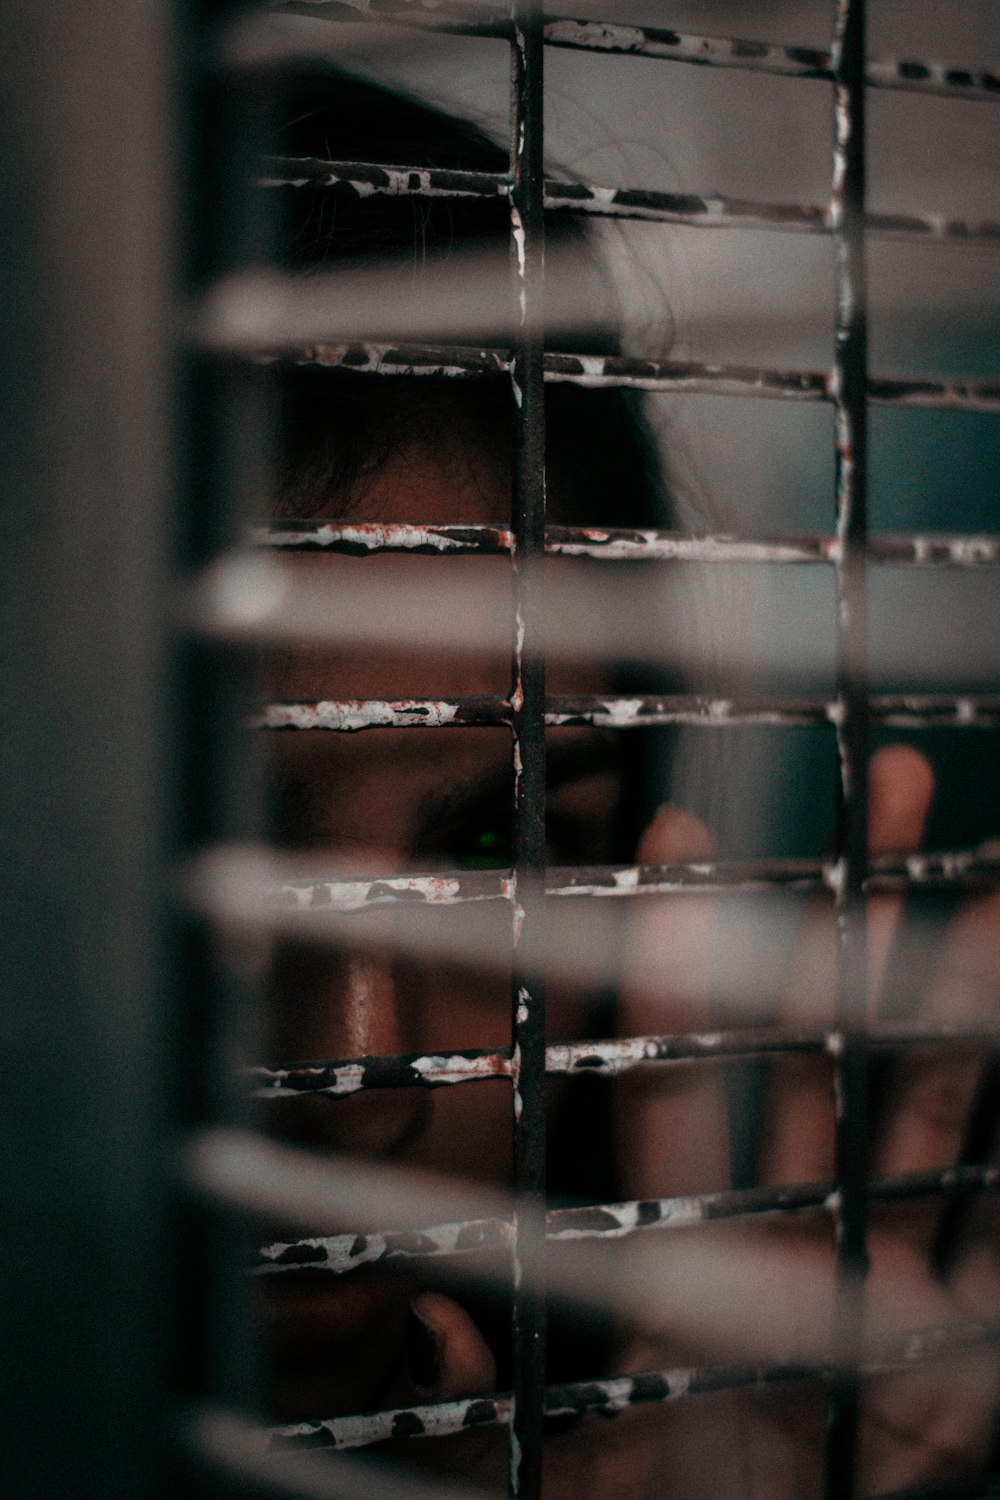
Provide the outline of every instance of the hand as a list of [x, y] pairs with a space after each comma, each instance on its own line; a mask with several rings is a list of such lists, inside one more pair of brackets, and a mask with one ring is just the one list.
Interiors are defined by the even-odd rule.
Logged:
[[[416, 1408], [467, 1398], [495, 1395], [497, 1384], [496, 1362], [491, 1349], [470, 1315], [458, 1302], [439, 1292], [424, 1292], [411, 1301], [406, 1340], [406, 1362], [385, 1392], [381, 1404], [385, 1409]], [[429, 1466], [437, 1476], [451, 1475], [475, 1482], [481, 1489], [503, 1495], [506, 1488], [507, 1448], [506, 1432], [493, 1427], [481, 1427], [443, 1440], [399, 1441], [383, 1445], [383, 1450], [402, 1463]]]
[[[726, 1392], [628, 1411], [611, 1422], [592, 1417], [546, 1439], [546, 1494], [553, 1500], [589, 1500], [603, 1495], [661, 1496], [669, 1473], [671, 1493], [694, 1497], [750, 1493], [790, 1500], [821, 1492], [828, 1396], [821, 1382], [798, 1382], [747, 1393]], [[638, 1235], [622, 1249], [642, 1260], [662, 1287], [700, 1267], [706, 1270], [701, 1303], [679, 1296], [663, 1327], [621, 1349], [614, 1372], [711, 1362], [823, 1360], [831, 1342], [834, 1260], [829, 1216], [818, 1211], [749, 1225], [744, 1221]], [[997, 1359], [989, 1353], [972, 1353], [866, 1379], [864, 1387], [861, 1460], [863, 1494], [980, 1472], [989, 1455], [997, 1407]], [[871, 1206], [865, 1339], [1000, 1315], [1000, 1278], [992, 1203], [978, 1205], [966, 1224], [944, 1283], [931, 1266], [940, 1199]], [[720, 1191], [730, 1186], [726, 1105], [717, 1065], [703, 1063], [638, 1068], [616, 1084], [620, 1196], [645, 1198]], [[630, 914], [620, 1024], [621, 1035], [712, 1030], [712, 979], [718, 922], [717, 903], [708, 897], [637, 900]], [[872, 1146], [872, 1173], [879, 1175], [945, 1167], [957, 1158], [983, 1059], [969, 1049], [912, 1054], [891, 1072], [882, 1126]], [[487, 1342], [459, 1301], [427, 1291], [415, 1300], [404, 1365], [378, 1403], [385, 1407], [422, 1406], [495, 1392], [497, 1367]], [[784, 1058], [772, 1065], [760, 1133], [760, 1185], [830, 1180], [834, 1174], [830, 1060]], [[943, 938], [923, 1012], [926, 1019], [970, 1023], [990, 1019], [1000, 984], [1000, 895], [969, 901]], [[876, 755], [871, 766], [871, 845], [873, 854], [916, 849], [933, 793], [931, 770], [923, 758], [898, 746]], [[833, 1022], [836, 942], [829, 900], [817, 898], [807, 912], [778, 1017], [781, 1024], [821, 1026]], [[460, 1476], [494, 1494], [505, 1492], [507, 1433], [484, 1427], [445, 1441], [394, 1443], [396, 1458]], [[701, 822], [676, 808], [664, 808], [647, 829], [637, 854], [643, 863], [677, 863], [712, 858], [712, 841]], [[899, 896], [879, 896], [869, 906], [870, 996], [873, 1020], [902, 910]], [[669, 990], [652, 999], [635, 977], [657, 971], [670, 976]]]
[[[749, 1228], [745, 1222], [639, 1235], [653, 1275], [705, 1266], [702, 1305], [678, 1299], [677, 1316], [660, 1336], [624, 1351], [627, 1369], [702, 1362], [822, 1360], [831, 1345], [834, 1275], [833, 1241], [828, 1215], [809, 1212]], [[826, 1397], [820, 1383], [772, 1387], [760, 1393], [701, 1396], [632, 1416], [633, 1453], [645, 1452], [645, 1474], [628, 1493], [659, 1495], [668, 1467], [678, 1494], [733, 1493], [789, 1497], [820, 1493], [825, 1453]], [[979, 1351], [864, 1380], [859, 1489], [870, 1494], [980, 1472], [989, 1457], [997, 1416], [998, 1358]], [[942, 1199], [930, 1197], [870, 1207], [864, 1337], [868, 1341], [927, 1327], [957, 1324], [1000, 1314], [1000, 1269], [993, 1202], [978, 1205], [965, 1223], [942, 1280], [931, 1263]], [[624, 1197], [647, 1198], [716, 1191], [730, 1186], [725, 1101], [717, 1065], [700, 1063], [628, 1073], [618, 1085], [618, 1135]], [[946, 1168], [957, 1160], [982, 1067], [982, 1052], [953, 1048], [912, 1050], [890, 1069], [881, 1126], [870, 1147], [874, 1175]], [[665, 1004], [626, 985], [621, 1018], [622, 1035], [713, 1029], [710, 1000], [717, 903], [694, 897], [637, 903], [630, 938], [631, 971], [648, 973], [651, 962], [677, 974]], [[759, 1181], [762, 1186], [832, 1180], [834, 1131], [830, 1060], [785, 1058], [772, 1062], [760, 1134]], [[942, 939], [921, 1014], [929, 1021], [969, 1024], [993, 1021], [1000, 992], [1000, 893], [969, 901]], [[873, 854], [912, 851], [920, 844], [934, 782], [928, 762], [912, 750], [893, 746], [875, 755], [870, 768], [870, 846]], [[829, 899], [816, 898], [807, 912], [778, 1019], [782, 1025], [821, 1026], [834, 1023], [836, 936]], [[702, 824], [679, 809], [664, 808], [644, 835], [638, 857], [646, 863], [679, 863], [711, 858], [711, 839]], [[903, 903], [899, 896], [877, 896], [869, 904], [869, 1006], [874, 1020]]]

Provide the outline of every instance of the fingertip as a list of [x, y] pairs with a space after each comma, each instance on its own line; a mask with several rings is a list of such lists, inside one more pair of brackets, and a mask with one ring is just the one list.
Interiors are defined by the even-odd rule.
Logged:
[[910, 746], [898, 744], [884, 747], [873, 756], [869, 764], [870, 840], [872, 851], [877, 853], [914, 848], [920, 843], [934, 791], [934, 772], [927, 757]]
[[410, 1303], [406, 1340], [406, 1357], [407, 1373], [417, 1391], [433, 1389], [438, 1382], [442, 1364], [445, 1342], [444, 1332], [420, 1307], [420, 1299], [415, 1299]]
[[410, 1364], [411, 1378], [417, 1388], [439, 1400], [484, 1396], [493, 1391], [496, 1384], [496, 1366], [492, 1351], [470, 1315], [455, 1301], [441, 1293], [426, 1292], [413, 1299], [410, 1305], [412, 1350]]
[[686, 810], [670, 804], [664, 804], [657, 811], [642, 835], [638, 848], [638, 862], [645, 864], [660, 864], [683, 863], [711, 859], [714, 854], [714, 842], [708, 829], [701, 819]]

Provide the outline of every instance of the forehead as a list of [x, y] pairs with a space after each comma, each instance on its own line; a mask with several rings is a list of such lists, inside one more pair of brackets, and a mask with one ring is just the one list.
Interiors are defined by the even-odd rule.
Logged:
[[[287, 394], [286, 479], [279, 497], [279, 513], [317, 520], [431, 524], [506, 524], [510, 513], [510, 389], [432, 380], [356, 376], [296, 382]], [[472, 693], [505, 693], [509, 685], [511, 606], [510, 566], [505, 558], [374, 555], [361, 558], [292, 553], [286, 563], [304, 581], [335, 589], [339, 579], [398, 602], [417, 589], [431, 597], [439, 620], [438, 647], [418, 656], [407, 650], [293, 650], [272, 653], [266, 661], [270, 696], [290, 699], [440, 697]], [[457, 592], [475, 599], [478, 622], [488, 620], [494, 648], [474, 658], [453, 646], [462, 639], [462, 622], [449, 602]]]
[[342, 518], [388, 522], [417, 521], [429, 524], [449, 523], [486, 524], [506, 521], [510, 507], [510, 466], [506, 448], [473, 425], [456, 419], [460, 414], [453, 408], [440, 414], [440, 427], [414, 430], [401, 436], [399, 444], [383, 456], [379, 467], [343, 498]]
[[[361, 376], [350, 382], [331, 381], [308, 392], [308, 421], [300, 429], [283, 511], [312, 519], [439, 524], [509, 524], [511, 482], [509, 388], [491, 390]], [[469, 694], [505, 695], [510, 690], [512, 606], [510, 562], [506, 557], [372, 556], [354, 557], [300, 553], [287, 557], [290, 568], [332, 590], [341, 579], [396, 599], [418, 588], [436, 599], [440, 621], [439, 646], [421, 654], [404, 648], [271, 651], [264, 663], [264, 695], [271, 700], [446, 698]], [[508, 730], [414, 730], [343, 735], [314, 732], [270, 736], [271, 766], [324, 794], [306, 799], [317, 806], [336, 791], [364, 787], [364, 801], [388, 823], [389, 797], [398, 796], [412, 809], [430, 791], [452, 783], [510, 779], [511, 750]], [[461, 649], [462, 625], [454, 604], [457, 589], [465, 600], [474, 599], [478, 627], [487, 626], [494, 648], [475, 655]], [[591, 736], [570, 730], [559, 737], [566, 747], [581, 747]], [[580, 691], [586, 684], [569, 680], [563, 670], [553, 691]]]
[[[510, 524], [512, 400], [508, 382], [349, 375], [312, 370], [308, 379], [296, 377], [285, 393], [287, 422], [284, 479], [279, 495], [278, 516], [312, 521], [506, 526]], [[376, 553], [359, 557], [306, 552], [287, 554], [284, 564], [313, 599], [342, 587], [342, 597], [358, 599], [404, 625], [411, 607], [420, 613], [422, 649], [334, 648], [272, 651], [267, 658], [271, 698], [447, 698], [464, 694], [504, 694], [509, 690], [512, 647], [512, 575], [508, 557]], [[554, 518], [583, 520], [590, 491], [610, 488], [587, 463], [570, 472], [565, 462], [567, 418], [586, 432], [607, 408], [579, 410], [557, 404], [555, 430], [550, 433], [550, 512]], [[548, 662], [549, 691], [566, 694], [608, 691], [607, 653], [597, 652], [592, 661], [557, 659]], [[576, 611], [593, 575], [587, 563], [549, 557], [545, 564], [550, 608]], [[616, 469], [614, 489], [617, 509], [626, 509], [638, 486], [623, 486]], [[470, 633], [490, 646], [474, 656], [467, 647]], [[593, 630], [596, 616], [589, 607], [580, 629]], [[591, 457], [608, 444], [603, 439], [586, 450]]]
[[334, 376], [301, 371], [285, 389], [284, 451], [277, 507], [279, 515], [331, 521], [340, 520], [473, 524], [506, 523], [510, 510], [511, 395], [506, 381], [461, 382], [420, 377]]

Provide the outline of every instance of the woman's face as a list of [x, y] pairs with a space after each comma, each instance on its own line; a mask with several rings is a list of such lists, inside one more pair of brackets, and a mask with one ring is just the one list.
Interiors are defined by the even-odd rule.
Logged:
[[[314, 874], [345, 867], [365, 875], [510, 866], [512, 755], [508, 729], [481, 729], [272, 732], [266, 737], [274, 840]], [[271, 1057], [276, 1063], [510, 1045], [510, 967], [398, 957], [384, 939], [365, 948], [361, 915], [351, 950], [289, 943], [275, 957], [270, 1011]], [[274, 1405], [282, 1418], [328, 1416], [377, 1406], [406, 1356], [408, 1303], [428, 1282], [419, 1271], [404, 1274], [364, 1269], [335, 1280], [290, 1276], [267, 1288], [264, 1310], [272, 1357]], [[510, 687], [510, 568], [506, 558], [330, 558], [301, 553], [291, 566], [322, 573], [332, 589], [343, 570], [362, 571], [373, 590], [403, 591], [414, 583], [473, 584], [478, 608], [496, 622], [496, 650], [472, 656], [446, 648], [432, 656], [399, 650], [286, 652], [265, 661], [263, 691], [268, 701], [506, 694]], [[510, 1081], [433, 1089], [374, 1090], [337, 1099], [316, 1095], [271, 1103], [272, 1123], [284, 1136], [321, 1148], [408, 1164], [479, 1183], [503, 1185], [511, 1168]], [[510, 477], [502, 443], [477, 424], [464, 425], [459, 418], [401, 444], [353, 495], [325, 497], [319, 518], [435, 523], [504, 524], [510, 509]], [[552, 864], [608, 862], [615, 852], [622, 773], [617, 738], [601, 732], [569, 729], [550, 733], [547, 820]], [[477, 922], [477, 942], [508, 952], [511, 910], [501, 901], [485, 907], [440, 909], [420, 915], [445, 942]], [[549, 1041], [586, 1037], [595, 996], [550, 985]], [[568, 693], [589, 687], [566, 671], [551, 689]], [[460, 642], [463, 621], [441, 612]]]
[[[338, 866], [369, 875], [510, 864], [511, 739], [501, 729], [269, 733], [274, 841], [319, 876]], [[297, 1271], [271, 1280], [262, 1293], [274, 1415], [290, 1422], [496, 1391], [504, 1308], [495, 1334], [434, 1262], [415, 1258], [398, 1271], [369, 1266], [340, 1277]], [[508, 1045], [510, 1037], [510, 971], [448, 956], [477, 921], [476, 942], [499, 951], [510, 937], [510, 907], [499, 902], [427, 909], [417, 915], [440, 940], [439, 959], [398, 953], [382, 932], [366, 946], [363, 915], [352, 919], [350, 946], [284, 945], [275, 958], [271, 996], [271, 1059], [277, 1063]], [[674, 1293], [668, 1330], [613, 1354], [615, 1369], [649, 1371], [686, 1364], [811, 1362], [831, 1337], [834, 1238], [826, 1209], [809, 1218], [757, 1228], [739, 1221], [622, 1243], [649, 1286], [668, 1268]], [[555, 1500], [610, 1493], [659, 1494], [668, 1464], [679, 1494], [733, 1493], [755, 1472], [763, 1493], [818, 1494], [829, 1393], [819, 1384], [801, 1393], [732, 1393], [624, 1414], [632, 1420], [591, 1425], [552, 1460]], [[302, 554], [292, 564], [321, 573], [332, 591], [347, 571], [396, 596], [418, 578], [442, 594], [442, 640], [463, 638], [447, 592], [457, 580], [473, 585], [477, 620], [496, 620], [496, 650], [473, 655], [385, 650], [273, 655], [263, 666], [267, 699], [438, 697], [509, 690], [510, 567], [505, 558], [333, 558]], [[431, 1090], [393, 1090], [269, 1101], [274, 1128], [303, 1144], [500, 1188], [509, 1179], [512, 1117], [509, 1079]], [[670, 1075], [634, 1071], [615, 1084], [616, 1197], [644, 1200], [720, 1191], [732, 1185], [727, 1156], [729, 1129], [718, 1069], [696, 1067]], [[398, 445], [351, 493], [322, 495], [309, 512], [323, 519], [495, 523], [508, 515], [509, 476], [500, 441], [449, 403], [438, 423]], [[963, 1366], [963, 1383], [928, 1386], [926, 1368], [866, 1384], [861, 1465], [870, 1490], [892, 1492], [949, 1472], [956, 1458], [981, 1467], [995, 1432], [996, 1372], [993, 1354]], [[1000, 1304], [993, 1222], [971, 1234], [945, 1284], [934, 1263], [935, 1218], [906, 1200], [871, 1214], [865, 1316], [876, 1340], [989, 1314]], [[638, 903], [626, 922], [619, 1035], [708, 1030], [715, 904], [694, 896]], [[982, 1059], [935, 1053], [889, 1073], [872, 1159], [887, 1176], [945, 1169], [959, 1157]], [[620, 808], [628, 766], [613, 735], [573, 729], [551, 735], [548, 816], [551, 863], [608, 863], [622, 858]], [[792, 1058], [768, 1076], [760, 1106], [758, 1180], [765, 1186], [830, 1182], [835, 1169], [830, 1058]], [[869, 776], [871, 853], [918, 849], [934, 785], [929, 763], [909, 747], [887, 746], [873, 759]], [[979, 965], [982, 1015], [996, 1017], [997, 896], [993, 892], [961, 913], [941, 947], [923, 1013], [955, 1019], [955, 976]], [[817, 903], [808, 916], [777, 1005], [782, 1025], [833, 1024], [837, 945], [831, 910]], [[643, 833], [637, 855], [647, 865], [711, 859], [709, 831], [680, 809], [662, 808]], [[595, 1015], [601, 997], [549, 978], [548, 1036], [554, 1041], [609, 1033]], [[868, 908], [873, 1015], [901, 915], [899, 898], [881, 895]], [[414, 1314], [431, 1304], [447, 1355], [450, 1385], [424, 1378], [415, 1364]], [[611, 901], [580, 904], [588, 942], [618, 953]], [[575, 953], [569, 901], [550, 903], [550, 952]], [[548, 682], [552, 692], [603, 691], [607, 684], [566, 673]], [[480, 1455], [495, 1476], [503, 1435], [493, 1428], [493, 1447]], [[642, 988], [653, 973], [666, 975], [667, 989], [650, 995]], [[575, 1147], [586, 1120], [574, 1106], [569, 1135]], [[449, 1446], [488, 1435], [486, 1429], [449, 1438]], [[550, 1122], [567, 1101], [552, 1089]]]

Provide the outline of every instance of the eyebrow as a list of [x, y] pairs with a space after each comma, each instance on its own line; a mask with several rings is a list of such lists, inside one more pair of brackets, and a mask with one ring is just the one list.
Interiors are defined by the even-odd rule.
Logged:
[[[423, 795], [418, 805], [418, 821], [424, 827], [460, 822], [472, 809], [502, 801], [511, 803], [512, 767], [508, 761], [502, 770], [451, 782], [443, 782]], [[546, 772], [547, 792], [551, 793], [593, 775], [620, 770], [622, 761], [621, 745], [611, 731], [588, 731], [586, 738], [573, 743], [553, 745], [546, 750]]]

